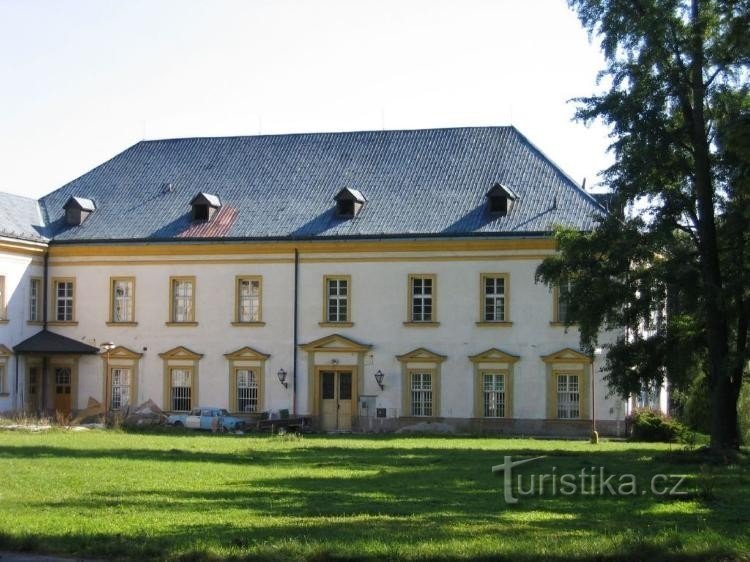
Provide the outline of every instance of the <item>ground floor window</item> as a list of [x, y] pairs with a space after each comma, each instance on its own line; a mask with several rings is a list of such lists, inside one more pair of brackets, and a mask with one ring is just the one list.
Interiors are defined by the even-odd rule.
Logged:
[[557, 416], [561, 419], [575, 419], [580, 417], [580, 400], [579, 375], [567, 374], [559, 374], [557, 377]]
[[256, 412], [258, 409], [258, 383], [256, 371], [249, 369], [239, 369], [236, 371], [237, 383], [237, 411], [242, 412]]
[[411, 415], [416, 416], [432, 416], [433, 412], [433, 386], [432, 373], [426, 372], [411, 372]]
[[188, 369], [176, 368], [172, 368], [170, 373], [171, 379], [171, 410], [176, 411], [187, 411], [191, 410], [192, 404], [192, 371]]
[[483, 413], [484, 417], [505, 417], [505, 375], [501, 373], [486, 372], [482, 373], [483, 389]]
[[111, 410], [119, 410], [130, 403], [131, 387], [131, 370], [126, 368], [113, 368], [111, 372]]

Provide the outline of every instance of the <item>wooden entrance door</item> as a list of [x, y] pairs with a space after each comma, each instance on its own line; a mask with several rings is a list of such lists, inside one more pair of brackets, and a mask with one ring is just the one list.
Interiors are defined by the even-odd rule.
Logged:
[[72, 370], [68, 367], [56, 367], [54, 370], [55, 385], [54, 404], [55, 411], [67, 415], [71, 413], [71, 398]]
[[351, 430], [352, 420], [352, 371], [322, 371], [320, 375], [321, 395], [321, 429], [328, 431], [346, 431]]

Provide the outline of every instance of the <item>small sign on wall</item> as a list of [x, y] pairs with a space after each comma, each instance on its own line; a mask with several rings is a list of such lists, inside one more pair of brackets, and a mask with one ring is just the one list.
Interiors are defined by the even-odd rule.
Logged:
[[386, 408], [377, 408], [376, 411], [376, 417], [379, 418], [386, 418], [387, 416], [387, 412]]

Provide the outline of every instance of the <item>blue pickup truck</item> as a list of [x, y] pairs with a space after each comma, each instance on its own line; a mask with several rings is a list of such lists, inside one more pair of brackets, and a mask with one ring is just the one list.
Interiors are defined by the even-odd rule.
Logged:
[[226, 409], [211, 407], [194, 408], [189, 413], [175, 414], [168, 416], [166, 424], [173, 426], [216, 431], [233, 431], [245, 429], [245, 421], [231, 415]]

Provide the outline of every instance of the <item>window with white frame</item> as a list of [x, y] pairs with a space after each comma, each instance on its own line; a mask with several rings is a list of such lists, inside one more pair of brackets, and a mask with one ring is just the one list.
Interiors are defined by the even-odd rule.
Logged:
[[176, 278], [171, 280], [172, 313], [171, 322], [178, 323], [194, 322], [195, 317], [194, 296], [195, 283], [193, 278]]
[[575, 419], [580, 417], [580, 402], [579, 375], [569, 374], [557, 374], [557, 414], [559, 419]]
[[112, 410], [119, 410], [130, 403], [131, 387], [131, 380], [132, 374], [131, 369], [118, 367], [111, 369], [111, 404], [110, 406]]
[[483, 297], [482, 320], [486, 322], [505, 322], [507, 319], [506, 307], [507, 299], [506, 293], [508, 288], [506, 275], [493, 275], [487, 274], [482, 276]]
[[42, 322], [42, 312], [41, 308], [42, 300], [42, 280], [38, 278], [31, 278], [29, 288], [29, 309], [28, 320], [31, 322]]
[[237, 322], [244, 323], [261, 322], [261, 279], [256, 277], [249, 277], [247, 278], [238, 278], [237, 297]]
[[112, 284], [111, 321], [114, 323], [128, 323], [134, 321], [134, 279], [123, 278], [121, 279], [113, 279]]
[[255, 370], [247, 369], [236, 369], [237, 395], [237, 411], [242, 412], [254, 412], [258, 411], [258, 385], [257, 374]]
[[411, 416], [432, 416], [433, 408], [433, 386], [432, 373], [428, 372], [415, 372], [411, 372]]
[[484, 417], [505, 417], [505, 376], [503, 373], [491, 372], [482, 372], [483, 392], [483, 413]]
[[193, 374], [190, 369], [176, 368], [172, 368], [170, 372], [171, 384], [171, 407], [172, 411], [190, 411], [192, 406], [192, 380]]
[[434, 301], [435, 279], [433, 275], [413, 275], [409, 277], [410, 305], [410, 322], [434, 322]]
[[74, 318], [74, 282], [71, 280], [54, 280], [55, 302], [55, 320], [59, 322], [72, 322]]
[[325, 277], [326, 291], [326, 321], [334, 323], [337, 322], [349, 322], [349, 279], [341, 277]]

